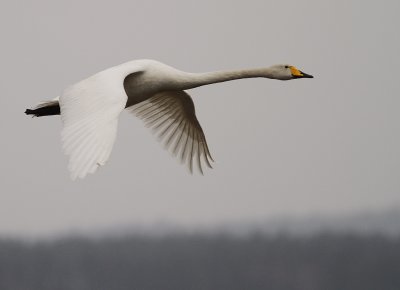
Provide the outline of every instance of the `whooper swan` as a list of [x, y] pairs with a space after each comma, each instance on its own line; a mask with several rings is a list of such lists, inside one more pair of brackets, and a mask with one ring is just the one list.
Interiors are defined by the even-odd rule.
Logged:
[[185, 90], [205, 85], [238, 79], [258, 77], [281, 80], [287, 80], [313, 77], [290, 65], [276, 65], [266, 68], [200, 73], [190, 73], [184, 72], [154, 60], [134, 60], [102, 71], [69, 87], [62, 92], [61, 96], [49, 101], [41, 103], [32, 109], [27, 109], [25, 113], [34, 116], [60, 115], [63, 123], [62, 136], [63, 150], [69, 157], [69, 168], [72, 179], [83, 178], [89, 173], [93, 173], [108, 160], [116, 137], [118, 118], [121, 112], [126, 109], [132, 112], [156, 131], [166, 147], [192, 170], [193, 163], [197, 163], [198, 170], [203, 174], [202, 163], [211, 168], [212, 159], [204, 133], [195, 115], [195, 108], [192, 100]]

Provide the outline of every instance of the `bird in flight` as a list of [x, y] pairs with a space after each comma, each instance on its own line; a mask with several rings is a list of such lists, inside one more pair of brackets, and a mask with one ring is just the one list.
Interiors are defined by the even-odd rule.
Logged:
[[154, 60], [135, 60], [109, 68], [66, 88], [59, 97], [52, 100], [43, 102], [31, 109], [27, 109], [24, 113], [38, 117], [54, 115], [60, 115], [63, 123], [62, 136], [63, 151], [69, 156], [69, 169], [72, 179], [83, 178], [89, 173], [93, 173], [109, 159], [116, 136], [119, 115], [125, 108], [141, 119], [158, 134], [159, 138], [169, 150], [183, 162], [187, 164], [191, 172], [196, 162], [198, 170], [202, 173], [204, 164], [211, 168], [212, 159], [204, 133], [196, 117], [194, 104], [186, 90], [205, 85], [239, 79], [250, 78], [265, 78], [281, 80], [288, 80], [313, 77], [290, 65], [276, 65], [266, 68], [249, 69], [200, 73], [188, 73]]

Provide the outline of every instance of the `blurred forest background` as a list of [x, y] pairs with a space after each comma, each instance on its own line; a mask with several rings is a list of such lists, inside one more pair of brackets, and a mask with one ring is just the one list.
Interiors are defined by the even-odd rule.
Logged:
[[287, 289], [366, 290], [371, 289], [400, 290], [400, 211], [392, 210], [379, 213], [364, 213], [352, 216], [333, 217], [321, 216], [312, 216], [305, 218], [280, 218], [266, 222], [251, 222], [194, 231], [159, 225], [151, 229], [131, 229], [131, 234], [126, 235], [127, 228], [89, 236], [78, 235], [54, 239], [1, 239], [0, 244], [0, 290], [80, 290], [95, 289], [99, 290], [152, 289], [230, 289], [267, 289], [276, 290]]

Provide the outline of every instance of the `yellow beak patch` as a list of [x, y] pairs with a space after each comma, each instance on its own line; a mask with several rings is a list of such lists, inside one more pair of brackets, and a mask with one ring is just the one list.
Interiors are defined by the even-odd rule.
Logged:
[[302, 77], [303, 75], [296, 67], [292, 66], [289, 67], [293, 76]]

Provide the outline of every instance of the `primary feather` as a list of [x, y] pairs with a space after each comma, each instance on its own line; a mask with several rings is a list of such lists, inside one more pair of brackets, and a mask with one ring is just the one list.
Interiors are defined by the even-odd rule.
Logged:
[[147, 126], [152, 128], [155, 133], [158, 134], [158, 138], [163, 142], [166, 149], [170, 149], [174, 156], [179, 156], [182, 162], [188, 165], [190, 172], [193, 172], [193, 163], [195, 162], [199, 171], [203, 174], [202, 164], [202, 160], [209, 168], [213, 168], [209, 162], [213, 160], [209, 151], [204, 133], [196, 117], [194, 104], [190, 96], [185, 91], [172, 91], [159, 93], [148, 99], [138, 104], [131, 107], [131, 111], [138, 117], [143, 120]]
[[119, 115], [125, 107], [127, 97], [122, 87], [119, 83], [118, 76], [111, 73], [100, 73], [66, 89], [60, 97], [61, 118], [63, 122], [62, 136], [63, 150], [69, 157], [69, 168], [72, 179], [85, 177], [89, 173], [94, 173], [98, 167], [104, 165], [109, 158], [116, 136]]

